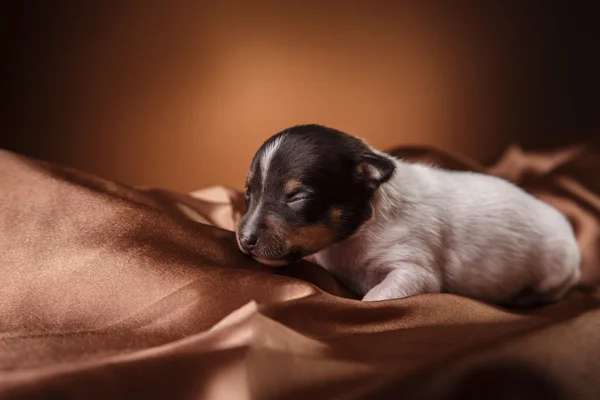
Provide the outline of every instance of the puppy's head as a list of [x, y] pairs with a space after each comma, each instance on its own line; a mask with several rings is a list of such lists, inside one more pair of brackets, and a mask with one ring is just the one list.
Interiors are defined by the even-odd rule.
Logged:
[[265, 142], [255, 155], [246, 182], [247, 212], [240, 221], [236, 234], [240, 249], [262, 263], [275, 266], [284, 265], [319, 251], [336, 242], [346, 239], [371, 217], [373, 196], [380, 185], [389, 179], [394, 172], [395, 164], [391, 158], [374, 151], [361, 140], [336, 130], [318, 125], [303, 125], [287, 129], [275, 135]]

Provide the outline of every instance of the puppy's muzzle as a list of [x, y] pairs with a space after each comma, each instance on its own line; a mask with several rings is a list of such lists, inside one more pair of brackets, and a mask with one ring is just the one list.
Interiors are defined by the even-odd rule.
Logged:
[[251, 254], [253, 250], [256, 246], [258, 241], [258, 237], [255, 233], [251, 232], [240, 232], [239, 237], [239, 243], [241, 250], [247, 254]]

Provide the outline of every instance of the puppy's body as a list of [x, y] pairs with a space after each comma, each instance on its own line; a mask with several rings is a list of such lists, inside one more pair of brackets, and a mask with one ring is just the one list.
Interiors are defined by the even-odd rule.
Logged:
[[526, 305], [559, 300], [579, 279], [580, 254], [571, 226], [563, 215], [553, 208], [506, 181], [482, 174], [448, 171], [423, 165], [403, 162], [371, 148], [360, 140], [335, 130], [315, 125], [289, 128], [269, 139], [256, 154], [248, 176], [247, 189], [248, 210], [237, 229], [239, 248], [265, 264], [281, 265], [307, 256], [343, 280], [367, 301], [393, 299], [424, 293], [453, 292], [495, 303]]
[[557, 300], [579, 280], [580, 255], [570, 224], [558, 211], [502, 179], [475, 173], [446, 171], [419, 164], [411, 164], [396, 160], [396, 173], [389, 181], [383, 184], [375, 195], [373, 218], [352, 236], [315, 254], [313, 260], [344, 280], [367, 300], [380, 300], [405, 297], [416, 294], [449, 291], [495, 303], [531, 304]]

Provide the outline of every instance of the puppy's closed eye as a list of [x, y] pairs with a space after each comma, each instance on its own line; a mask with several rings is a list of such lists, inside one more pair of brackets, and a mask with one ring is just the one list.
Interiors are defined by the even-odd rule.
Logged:
[[312, 193], [303, 190], [299, 190], [292, 193], [286, 195], [286, 199], [288, 203], [310, 199], [312, 197]]
[[313, 199], [313, 194], [308, 191], [300, 189], [286, 195], [286, 202], [288, 206], [295, 210], [299, 210], [306, 205], [306, 203]]
[[291, 179], [287, 181], [285, 186], [284, 191], [286, 199], [286, 203], [290, 204], [307, 200], [312, 197], [313, 193], [301, 184], [297, 179]]

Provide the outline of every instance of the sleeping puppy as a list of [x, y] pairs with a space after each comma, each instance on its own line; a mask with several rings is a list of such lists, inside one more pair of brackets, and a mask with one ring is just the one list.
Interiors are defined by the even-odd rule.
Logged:
[[403, 162], [370, 147], [361, 140], [336, 130], [318, 125], [303, 125], [286, 129], [267, 140], [254, 156], [246, 183], [247, 211], [239, 223], [236, 234], [240, 250], [265, 264], [277, 267], [306, 257], [327, 269], [353, 289], [367, 301], [394, 299], [425, 293], [451, 292], [498, 304], [526, 306], [557, 301], [578, 282], [580, 275], [580, 254], [573, 230], [565, 217], [555, 209], [505, 180], [477, 173], [448, 171], [421, 164]]

